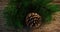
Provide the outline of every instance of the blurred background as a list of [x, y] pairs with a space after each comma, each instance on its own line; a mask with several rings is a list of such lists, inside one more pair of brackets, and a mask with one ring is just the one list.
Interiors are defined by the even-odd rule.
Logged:
[[[60, 12], [58, 12], [52, 15], [53, 19], [52, 21], [54, 21], [47, 25], [44, 25], [42, 29], [41, 30], [41, 31], [39, 30], [41, 29], [38, 29], [32, 30], [32, 32], [60, 32], [60, 19], [59, 21], [60, 17]], [[4, 8], [7, 6], [8, 2], [8, 0], [0, 0], [0, 32], [14, 32], [15, 30], [12, 26], [7, 29], [6, 25], [5, 27], [6, 21], [6, 19], [4, 19], [3, 15], [4, 17], [3, 12]], [[50, 4], [54, 3], [52, 4], [57, 4], [60, 8], [60, 0], [55, 0]]]

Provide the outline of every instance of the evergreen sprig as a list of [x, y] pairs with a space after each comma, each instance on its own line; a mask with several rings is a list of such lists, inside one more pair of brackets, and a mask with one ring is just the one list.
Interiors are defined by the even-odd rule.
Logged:
[[9, 2], [7, 6], [4, 10], [4, 14], [7, 20], [7, 24], [10, 25], [14, 25], [12, 26], [20, 28], [24, 26], [24, 21], [27, 14], [33, 10], [35, 10], [33, 11], [39, 13], [42, 17], [42, 21], [43, 23], [47, 22], [51, 22], [49, 21], [53, 18], [51, 17], [52, 13], [59, 11], [60, 11], [60, 9], [58, 9], [58, 6], [54, 4], [52, 5], [47, 5], [51, 2], [53, 1], [51, 0], [9, 0]]

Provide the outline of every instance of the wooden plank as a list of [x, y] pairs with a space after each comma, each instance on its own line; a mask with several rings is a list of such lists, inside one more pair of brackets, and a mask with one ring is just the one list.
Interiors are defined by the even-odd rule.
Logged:
[[55, 0], [52, 2], [56, 3], [60, 3], [60, 0]]

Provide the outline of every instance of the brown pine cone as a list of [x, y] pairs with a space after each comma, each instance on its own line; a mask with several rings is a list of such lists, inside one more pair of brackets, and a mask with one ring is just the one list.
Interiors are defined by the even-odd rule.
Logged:
[[29, 13], [26, 17], [26, 21], [25, 21], [27, 26], [29, 26], [31, 28], [36, 28], [40, 27], [41, 23], [41, 16], [39, 14], [35, 13]]

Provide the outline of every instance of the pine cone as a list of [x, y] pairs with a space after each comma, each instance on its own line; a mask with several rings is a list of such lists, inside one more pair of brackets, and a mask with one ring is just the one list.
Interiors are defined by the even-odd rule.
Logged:
[[27, 26], [31, 28], [36, 28], [40, 27], [41, 23], [41, 16], [39, 14], [35, 13], [29, 13], [26, 18], [26, 22], [25, 20]]

